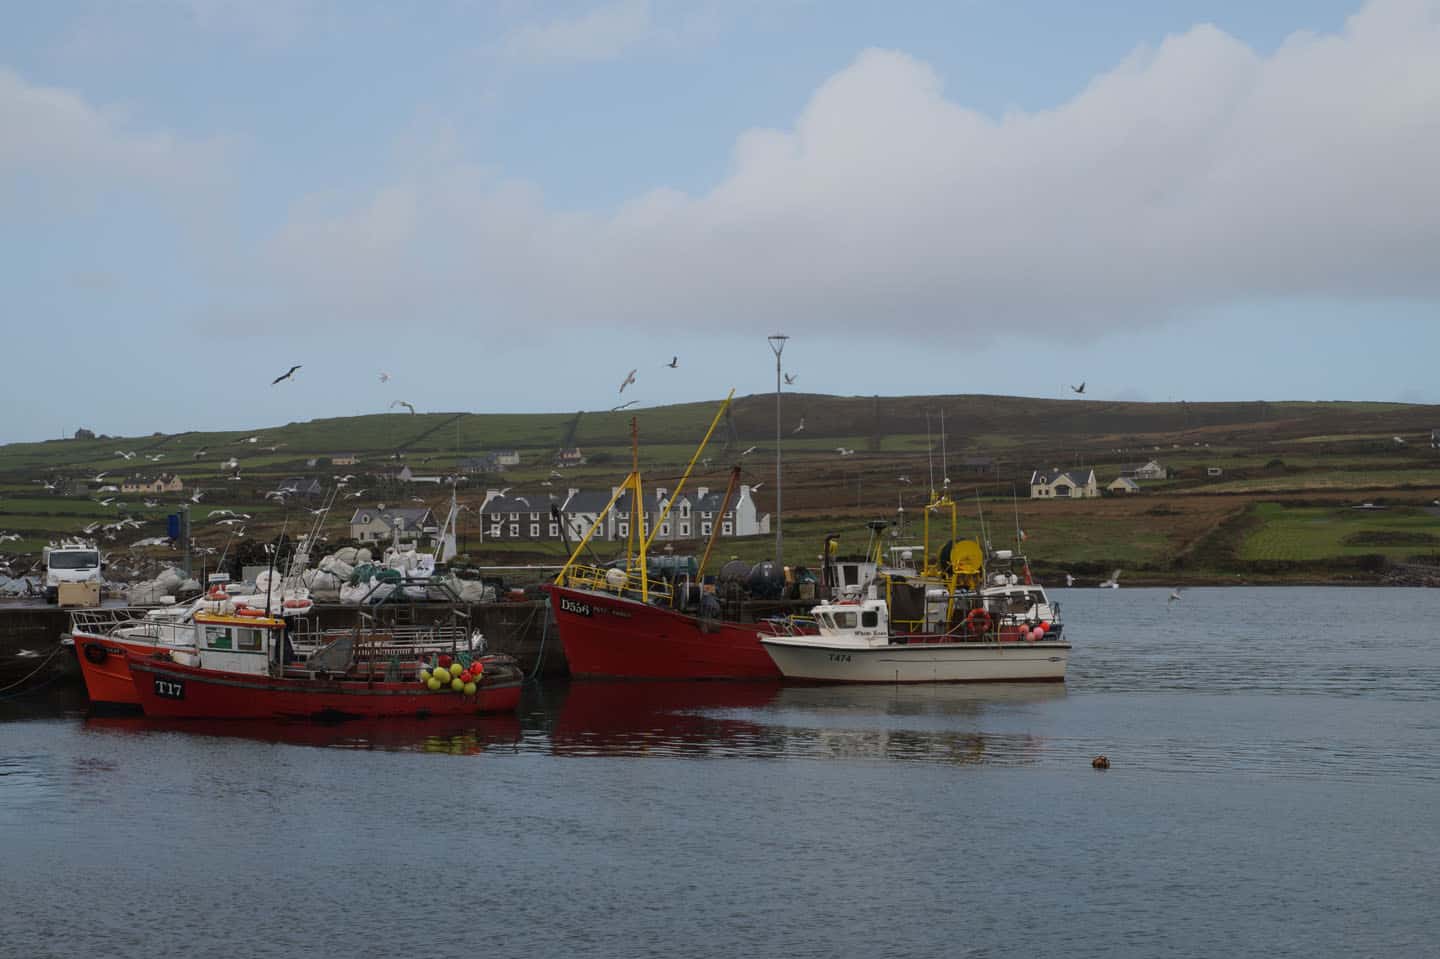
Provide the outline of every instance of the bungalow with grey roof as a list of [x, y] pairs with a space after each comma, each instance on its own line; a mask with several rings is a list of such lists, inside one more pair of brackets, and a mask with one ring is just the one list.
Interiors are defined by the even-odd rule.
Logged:
[[1054, 470], [1033, 472], [1030, 482], [1031, 498], [1097, 498], [1100, 494], [1094, 471], [1088, 468], [1069, 471]]
[[438, 533], [438, 525], [431, 510], [423, 507], [404, 507], [388, 508], [376, 507], [357, 507], [350, 521], [351, 538], [363, 542], [383, 542], [395, 539], [413, 540]]

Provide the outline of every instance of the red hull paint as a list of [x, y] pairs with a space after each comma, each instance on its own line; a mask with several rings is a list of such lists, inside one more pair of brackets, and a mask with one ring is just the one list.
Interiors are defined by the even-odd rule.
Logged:
[[220, 672], [166, 661], [132, 656], [130, 662], [134, 687], [146, 716], [165, 718], [245, 719], [465, 716], [516, 711], [521, 693], [521, 679], [487, 681], [472, 697], [453, 692], [431, 692], [415, 682], [394, 683], [308, 679], [282, 679]]
[[132, 678], [127, 654], [148, 655], [155, 651], [156, 644], [126, 641], [108, 637], [100, 637], [77, 632], [73, 634], [78, 659], [88, 696], [92, 703], [140, 707], [140, 702]]
[[778, 680], [782, 676], [758, 639], [759, 623], [707, 622], [703, 630], [697, 618], [613, 595], [553, 585], [547, 586], [560, 638], [572, 676], [596, 678]]

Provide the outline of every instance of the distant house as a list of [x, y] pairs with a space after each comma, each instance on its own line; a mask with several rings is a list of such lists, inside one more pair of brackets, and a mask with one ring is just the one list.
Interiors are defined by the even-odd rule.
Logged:
[[177, 474], [161, 474], [157, 476], [133, 476], [121, 482], [121, 491], [127, 493], [162, 493], [183, 491], [184, 487], [183, 482]]
[[1134, 480], [1128, 477], [1119, 477], [1106, 486], [1106, 491], [1115, 494], [1130, 494], [1139, 493], [1141, 489], [1140, 485]]
[[504, 468], [500, 463], [497, 455], [493, 451], [476, 457], [461, 458], [457, 463], [457, 469], [461, 474], [468, 475], [503, 472]]
[[1223, 468], [1216, 466], [1211, 466], [1206, 468], [1206, 474], [1208, 478], [1220, 478], [1223, 474]]
[[323, 495], [323, 488], [317, 479], [308, 479], [301, 477], [293, 477], [282, 480], [276, 487], [276, 492], [281, 492], [289, 496], [307, 499], [313, 499]]
[[559, 451], [555, 459], [555, 465], [562, 468], [579, 466], [585, 464], [585, 459], [581, 451], [577, 446]]
[[363, 542], [384, 542], [392, 539], [415, 540], [438, 533], [438, 525], [431, 510], [423, 507], [409, 508], [377, 508], [360, 507], [356, 509], [350, 521], [351, 538]]
[[1134, 463], [1123, 466], [1119, 472], [1119, 476], [1139, 480], [1163, 480], [1168, 476], [1164, 467], [1154, 459], [1141, 463]]
[[1069, 471], [1052, 470], [1033, 472], [1030, 482], [1031, 498], [1097, 498], [1100, 492], [1093, 469]]
[[594, 528], [594, 535], [591, 539], [609, 539], [604, 523], [598, 525], [599, 515], [609, 501], [613, 493], [602, 490], [582, 490], [570, 488], [561, 507], [570, 538], [577, 542]]
[[521, 461], [518, 451], [511, 449], [497, 449], [494, 453], [498, 464], [503, 467], [519, 466]]
[[358, 455], [348, 453], [346, 454], [339, 454], [335, 455], [330, 458], [331, 464], [335, 466], [352, 466], [358, 464]]
[[479, 511], [481, 538], [485, 542], [557, 540], [561, 538], [561, 527], [551, 513], [551, 505], [562, 502], [550, 493], [510, 493], [506, 491], [488, 490]]

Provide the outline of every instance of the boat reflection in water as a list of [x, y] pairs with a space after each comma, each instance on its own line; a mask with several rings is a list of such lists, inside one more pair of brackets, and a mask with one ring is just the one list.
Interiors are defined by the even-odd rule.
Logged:
[[86, 731], [140, 736], [178, 734], [322, 748], [473, 755], [488, 752], [518, 752], [524, 735], [519, 718], [511, 714], [498, 714], [479, 719], [473, 717], [451, 718], [357, 720], [335, 723], [269, 720], [170, 720], [133, 716], [90, 715], [85, 721]]
[[[551, 747], [553, 754], [577, 756], [602, 755], [640, 756], [651, 755], [756, 755], [767, 728], [748, 714], [768, 705], [781, 688], [774, 682], [620, 681], [572, 681], [565, 690], [551, 729]], [[741, 710], [741, 716], [726, 715]]]
[[[1007, 731], [1011, 716], [1065, 698], [1065, 686], [1055, 683], [899, 686], [849, 685], [802, 686], [768, 683], [627, 682], [579, 681], [567, 686], [549, 734], [552, 753], [569, 756], [642, 756], [912, 760], [945, 763], [1024, 764], [1035, 761], [1047, 746], [1043, 738], [1021, 730]], [[982, 729], [982, 722], [1002, 727], [999, 731]]]

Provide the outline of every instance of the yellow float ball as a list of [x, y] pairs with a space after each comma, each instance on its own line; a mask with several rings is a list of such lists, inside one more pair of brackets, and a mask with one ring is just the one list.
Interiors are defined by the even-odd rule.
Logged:
[[432, 676], [426, 683], [427, 687], [432, 691], [438, 691], [442, 686], [441, 682], [436, 678]]
[[465, 684], [458, 678], [454, 678], [451, 682], [450, 686], [453, 691], [459, 692], [463, 689]]
[[464, 684], [463, 691], [464, 695], [471, 696], [476, 693], [477, 687], [474, 682]]
[[428, 669], [422, 668], [419, 672], [419, 678], [422, 683], [427, 682], [431, 677], [431, 673]]
[[442, 684], [449, 684], [452, 678], [450, 673], [445, 667], [440, 667], [433, 672], [432, 676]]

